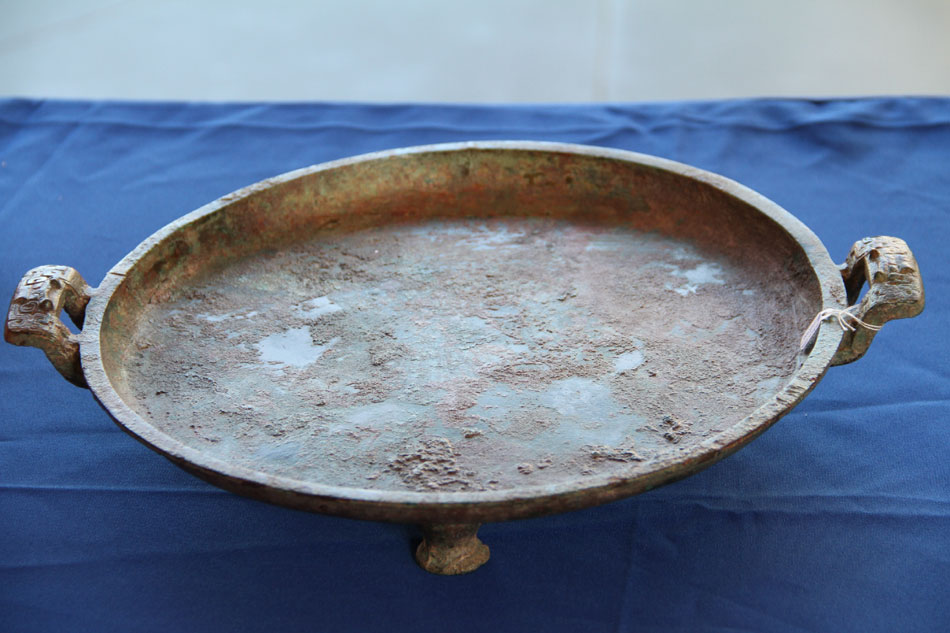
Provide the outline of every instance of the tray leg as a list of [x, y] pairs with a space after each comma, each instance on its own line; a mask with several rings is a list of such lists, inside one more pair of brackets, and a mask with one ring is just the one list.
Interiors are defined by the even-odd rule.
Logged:
[[420, 566], [431, 573], [446, 575], [454, 575], [468, 573], [473, 571], [489, 560], [489, 548], [478, 539], [477, 531], [481, 524], [429, 524], [421, 526], [424, 538], [416, 550], [415, 557]]

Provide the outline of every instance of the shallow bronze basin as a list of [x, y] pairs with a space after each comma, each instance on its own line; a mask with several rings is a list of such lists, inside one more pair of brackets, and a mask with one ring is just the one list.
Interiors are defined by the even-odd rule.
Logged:
[[[839, 268], [813, 233], [780, 207], [729, 179], [670, 161], [618, 150], [548, 143], [478, 142], [387, 151], [309, 167], [252, 185], [192, 212], [158, 231], [115, 266], [95, 289], [68, 267], [44, 266], [28, 272], [15, 293], [4, 332], [8, 342], [41, 347], [64, 377], [90, 390], [121, 428], [187, 470], [227, 490], [284, 506], [363, 519], [420, 523], [426, 535], [416, 559], [437, 574], [470, 572], [488, 559], [488, 549], [476, 537], [477, 524], [571, 510], [623, 498], [697, 472], [750, 441], [798, 403], [830, 367], [862, 356], [880, 324], [921, 312], [925, 298], [915, 260], [903, 242], [894, 238], [861, 239]], [[82, 330], [74, 336], [58, 319], [63, 307]], [[814, 321], [818, 333], [802, 337]], [[857, 304], [865, 279], [870, 289]]]

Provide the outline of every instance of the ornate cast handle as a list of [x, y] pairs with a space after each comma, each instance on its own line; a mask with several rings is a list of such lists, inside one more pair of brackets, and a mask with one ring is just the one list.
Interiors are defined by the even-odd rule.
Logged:
[[[846, 261], [840, 268], [845, 284], [849, 304], [854, 305], [866, 280], [870, 286], [860, 304], [851, 310], [857, 318], [871, 325], [880, 326], [890, 320], [917, 316], [924, 309], [925, 297], [919, 269], [914, 256], [905, 242], [899, 238], [880, 236], [862, 239], [854, 244]], [[865, 354], [877, 331], [863, 327], [858, 327], [853, 331], [846, 331], [831, 364], [838, 365], [853, 362]]]
[[32, 346], [42, 349], [50, 361], [65, 378], [78, 386], [87, 387], [80, 363], [79, 341], [61, 321], [59, 315], [64, 308], [77, 327], [82, 327], [86, 308], [92, 291], [77, 271], [67, 266], [40, 266], [26, 273], [17, 288], [10, 305], [4, 329], [4, 337], [7, 342], [23, 346]]

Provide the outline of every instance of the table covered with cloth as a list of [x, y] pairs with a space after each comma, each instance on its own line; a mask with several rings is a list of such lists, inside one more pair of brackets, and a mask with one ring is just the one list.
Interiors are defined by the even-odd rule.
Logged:
[[612, 504], [556, 516], [484, 525], [478, 534], [491, 547], [492, 560], [469, 576], [442, 577], [423, 572], [411, 558], [419, 528], [304, 513], [242, 498], [193, 477], [122, 432], [86, 391], [65, 382], [39, 350], [0, 344], [0, 631], [586, 631], [950, 631], [950, 179], [950, 98], [871, 98], [850, 100], [747, 100], [645, 104], [488, 106], [345, 104], [212, 104], [0, 100], [0, 291], [10, 296], [25, 271], [46, 263], [72, 266], [95, 286], [112, 266], [155, 230], [211, 200], [261, 179], [311, 164], [388, 148], [468, 140], [509, 139], [560, 141], [632, 150], [684, 162], [735, 179], [780, 204], [811, 228], [840, 263], [856, 239], [889, 234], [905, 239], [918, 259], [928, 296], [922, 316], [886, 324], [860, 362], [832, 369], [809, 397], [769, 431], [736, 454], [685, 480]]

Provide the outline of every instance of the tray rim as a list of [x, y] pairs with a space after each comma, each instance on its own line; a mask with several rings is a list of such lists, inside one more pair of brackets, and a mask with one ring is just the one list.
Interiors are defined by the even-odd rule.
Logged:
[[503, 520], [577, 509], [626, 497], [690, 475], [741, 448], [785, 415], [812, 390], [827, 370], [844, 333], [830, 322], [823, 324], [812, 349], [782, 389], [741, 421], [704, 441], [641, 463], [634, 476], [592, 476], [551, 484], [482, 491], [404, 491], [334, 486], [264, 473], [216, 459], [159, 430], [125, 403], [111, 382], [103, 362], [100, 335], [104, 313], [127, 272], [150, 250], [188, 225], [253, 194], [316, 173], [413, 154], [482, 151], [544, 152], [563, 153], [635, 163], [697, 180], [747, 204], [776, 223], [800, 245], [820, 284], [822, 308], [847, 308], [843, 278], [821, 241], [806, 225], [768, 198], [724, 176], [668, 159], [625, 150], [555, 142], [503, 140], [432, 144], [373, 152], [309, 166], [263, 180], [227, 194], [167, 224], [148, 237], [108, 271], [87, 306], [85, 323], [79, 338], [83, 371], [94, 397], [124, 431], [192, 473], [233, 492], [286, 506], [358, 518], [399, 521], [440, 520]]

